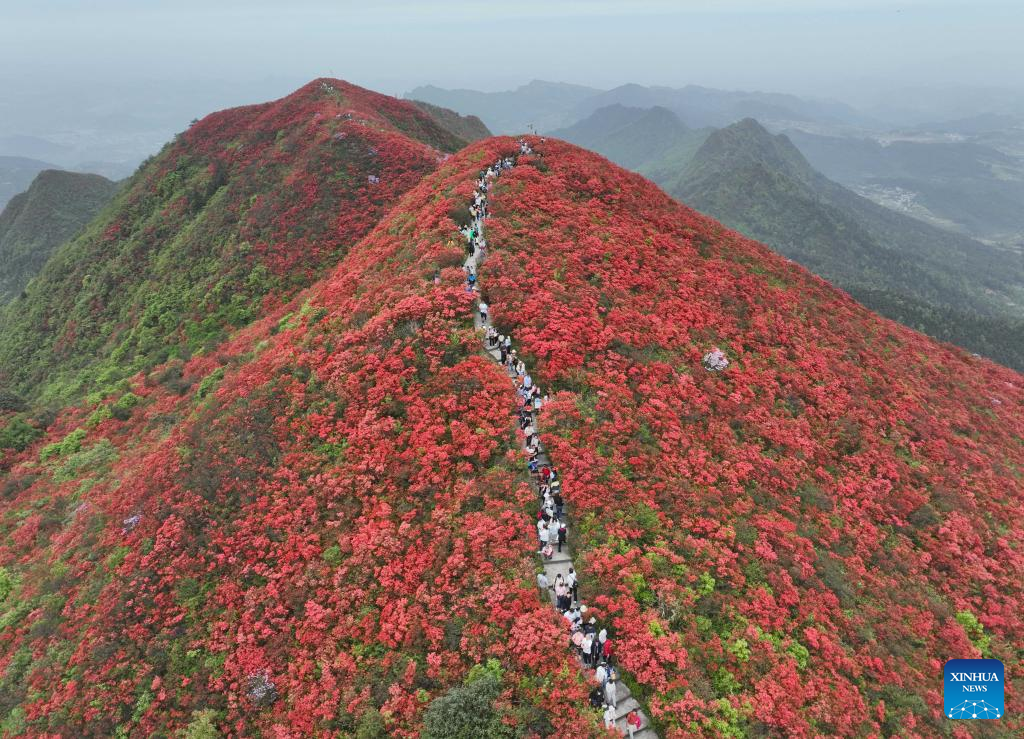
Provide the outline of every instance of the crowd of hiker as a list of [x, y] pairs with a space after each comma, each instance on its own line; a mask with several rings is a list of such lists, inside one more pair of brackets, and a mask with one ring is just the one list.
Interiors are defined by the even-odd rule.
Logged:
[[[500, 158], [479, 175], [469, 209], [470, 221], [460, 229], [467, 253], [464, 269], [466, 275], [465, 289], [478, 297], [479, 326], [483, 329], [485, 347], [505, 369], [514, 382], [519, 402], [516, 414], [519, 427], [523, 434], [527, 466], [538, 495], [539, 503], [536, 526], [539, 554], [544, 562], [550, 561], [565, 548], [568, 554], [568, 525], [560, 475], [548, 459], [540, 442], [536, 424], [537, 415], [547, 401], [513, 344], [511, 336], [501, 333], [489, 323], [490, 307], [481, 293], [476, 268], [485, 255], [487, 244], [484, 235], [484, 221], [488, 216], [488, 193], [494, 179], [517, 164], [518, 155], [529, 156], [534, 153], [528, 141], [519, 140], [519, 154]], [[595, 708], [602, 709], [606, 728], [616, 728], [618, 677], [616, 668], [614, 643], [606, 628], [600, 626], [579, 598], [579, 582], [574, 568], [569, 566], [567, 574], [558, 573], [552, 583], [543, 569], [537, 574], [537, 584], [545, 598], [553, 597], [555, 606], [566, 622], [570, 645], [585, 666], [592, 670], [596, 683], [590, 694], [590, 703]], [[639, 715], [634, 709], [626, 715], [625, 730], [630, 737], [643, 725]]]

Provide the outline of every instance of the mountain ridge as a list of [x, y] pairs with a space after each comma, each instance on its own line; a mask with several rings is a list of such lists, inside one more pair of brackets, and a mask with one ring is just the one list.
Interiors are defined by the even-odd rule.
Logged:
[[58, 170], [43, 170], [33, 180], [27, 191], [12, 198], [0, 213], [0, 305], [18, 296], [58, 246], [73, 236], [107, 204], [118, 188], [117, 184], [99, 175], [69, 172]]
[[178, 136], [131, 178], [105, 216], [92, 222], [79, 237], [57, 250], [22, 298], [0, 313], [0, 385], [22, 396], [58, 400], [109, 387], [139, 370], [214, 347], [232, 333], [314, 282], [349, 245], [365, 235], [396, 199], [465, 143], [413, 105], [336, 80], [320, 79], [277, 101], [235, 108], [209, 115]]

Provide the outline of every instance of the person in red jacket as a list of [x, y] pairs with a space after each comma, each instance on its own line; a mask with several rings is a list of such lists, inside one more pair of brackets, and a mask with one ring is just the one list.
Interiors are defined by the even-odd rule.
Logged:
[[611, 643], [611, 639], [606, 639], [603, 645], [602, 650], [602, 654], [605, 661], [611, 664], [614, 651]]
[[640, 728], [642, 723], [639, 715], [635, 710], [631, 710], [627, 716], [626, 721], [626, 726], [629, 738], [632, 739], [635, 732]]

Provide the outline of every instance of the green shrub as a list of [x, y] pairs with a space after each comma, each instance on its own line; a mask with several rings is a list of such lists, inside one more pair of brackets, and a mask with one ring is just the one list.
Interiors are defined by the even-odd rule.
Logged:
[[342, 561], [342, 557], [340, 548], [336, 543], [324, 550], [321, 556], [324, 561], [333, 567], [337, 567]]
[[43, 434], [41, 430], [30, 425], [20, 415], [10, 421], [0, 432], [0, 449], [13, 449], [17, 451], [22, 451]]
[[355, 739], [384, 739], [389, 736], [383, 717], [377, 708], [372, 707], [363, 713], [356, 728], [355, 735]]
[[139, 396], [131, 392], [126, 392], [113, 404], [113, 408], [118, 409], [129, 409], [133, 408], [142, 402], [142, 398]]
[[81, 449], [82, 441], [87, 437], [87, 433], [83, 428], [78, 428], [71, 432], [60, 441], [45, 446], [40, 452], [40, 461], [44, 462], [54, 457], [64, 457], [77, 452]]
[[216, 386], [223, 378], [225, 374], [225, 368], [219, 367], [206, 376], [199, 384], [196, 393], [196, 397], [200, 399], [207, 397], [213, 390]]
[[990, 637], [984, 633], [984, 628], [975, 615], [968, 611], [961, 611], [956, 614], [956, 620], [963, 628], [971, 642], [979, 651], [984, 658], [990, 656]]
[[221, 735], [214, 722], [217, 715], [213, 709], [207, 709], [202, 711], [197, 711], [192, 713], [192, 720], [187, 727], [179, 732], [179, 736], [183, 739], [218, 739]]
[[737, 660], [741, 663], [747, 662], [752, 654], [748, 643], [744, 638], [739, 638], [727, 646], [727, 651], [736, 657]]
[[67, 457], [65, 461], [54, 470], [53, 477], [56, 482], [65, 482], [76, 478], [86, 471], [95, 471], [104, 469], [119, 457], [118, 452], [110, 441], [105, 438], [87, 449], [76, 452]]
[[720, 667], [713, 677], [712, 682], [714, 688], [717, 694], [722, 696], [731, 695], [739, 691], [741, 687], [740, 683], [730, 671], [724, 667]]
[[427, 739], [466, 739], [514, 737], [516, 732], [502, 722], [502, 716], [493, 703], [503, 690], [499, 667], [496, 672], [491, 664], [474, 666], [463, 685], [455, 686], [442, 696], [433, 700], [424, 714], [424, 729], [423, 736]]
[[86, 422], [86, 426], [90, 428], [94, 428], [104, 421], [110, 419], [113, 415], [110, 406], [104, 404], [97, 407], [89, 417]]
[[4, 567], [0, 566], [0, 604], [4, 603], [8, 597], [15, 588], [17, 584], [16, 578]]

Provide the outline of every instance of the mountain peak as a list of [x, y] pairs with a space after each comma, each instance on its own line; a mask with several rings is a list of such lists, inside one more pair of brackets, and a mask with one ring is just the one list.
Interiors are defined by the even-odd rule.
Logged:
[[782, 171], [793, 177], [805, 182], [817, 181], [822, 177], [815, 172], [800, 152], [784, 134], [773, 135], [753, 118], [748, 117], [711, 133], [695, 155], [688, 168], [691, 173], [698, 173], [706, 165], [716, 168], [758, 165], [766, 166], [775, 171]]
[[[123, 377], [175, 357], [208, 348], [233, 331], [263, 316], [317, 279], [377, 222], [386, 210], [448, 154], [467, 143], [415, 105], [336, 79], [318, 78], [279, 100], [215, 112], [192, 125], [130, 179], [119, 208], [105, 215], [93, 228], [60, 250], [28, 289], [22, 310], [0, 314], [0, 323], [10, 341], [0, 347], [1, 380], [19, 392], [77, 394], [97, 380], [97, 366], [106, 368], [106, 377]], [[147, 313], [161, 317], [153, 326], [137, 326], [131, 317]], [[66, 375], [80, 377], [80, 385], [55, 378], [58, 365]]]

